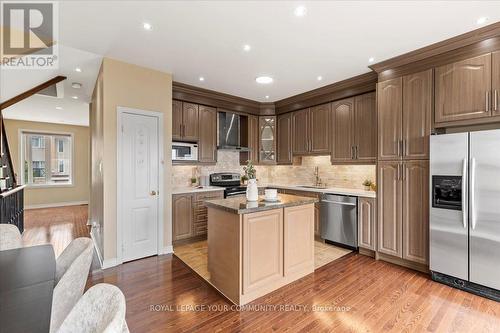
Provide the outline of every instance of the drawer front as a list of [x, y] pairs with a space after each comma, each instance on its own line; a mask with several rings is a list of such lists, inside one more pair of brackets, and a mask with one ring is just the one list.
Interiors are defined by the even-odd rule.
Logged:
[[206, 220], [204, 223], [200, 223], [196, 222], [194, 225], [194, 235], [196, 236], [203, 235], [207, 234], [207, 225]]

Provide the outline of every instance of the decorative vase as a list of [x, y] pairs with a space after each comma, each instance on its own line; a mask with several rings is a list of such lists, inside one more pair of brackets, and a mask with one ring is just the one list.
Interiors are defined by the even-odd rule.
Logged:
[[364, 187], [365, 191], [370, 191], [371, 190], [371, 186], [370, 185], [366, 186], [366, 184]]
[[256, 179], [249, 179], [246, 191], [246, 197], [247, 201], [258, 201], [258, 188]]

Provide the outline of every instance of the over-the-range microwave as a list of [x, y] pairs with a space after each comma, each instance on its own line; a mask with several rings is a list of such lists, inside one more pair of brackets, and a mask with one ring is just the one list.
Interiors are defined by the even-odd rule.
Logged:
[[194, 143], [178, 142], [172, 142], [172, 161], [198, 161], [198, 144]]

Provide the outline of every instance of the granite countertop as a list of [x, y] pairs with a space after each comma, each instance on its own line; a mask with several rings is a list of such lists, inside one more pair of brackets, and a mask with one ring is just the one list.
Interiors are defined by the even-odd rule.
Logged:
[[345, 188], [334, 187], [324, 188], [318, 188], [304, 187], [299, 185], [283, 184], [284, 185], [276, 184], [267, 184], [266, 186], [267, 188], [288, 189], [292, 190], [310, 192], [323, 193], [327, 193], [343, 195], [347, 195], [361, 197], [376, 198], [376, 192], [372, 191], [366, 191], [361, 189]]
[[204, 202], [206, 206], [213, 208], [221, 209], [236, 214], [245, 214], [269, 210], [287, 207], [297, 206], [315, 203], [319, 201], [315, 198], [298, 196], [294, 195], [278, 194], [279, 202], [266, 202], [263, 200], [264, 196], [259, 196], [259, 200], [256, 202], [247, 202], [246, 197], [242, 196], [231, 197], [226, 199], [209, 200]]
[[205, 192], [220, 191], [224, 191], [224, 187], [208, 186], [204, 186], [200, 188], [196, 187], [176, 187], [172, 188], [172, 194], [179, 194], [196, 193]]

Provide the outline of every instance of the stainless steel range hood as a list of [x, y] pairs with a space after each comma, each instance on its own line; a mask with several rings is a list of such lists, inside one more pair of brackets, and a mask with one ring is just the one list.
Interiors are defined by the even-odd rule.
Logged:
[[234, 113], [228, 112], [218, 112], [217, 127], [217, 131], [218, 135], [217, 140], [217, 148], [220, 150], [249, 151], [248, 147], [241, 147], [241, 127], [240, 115]]

